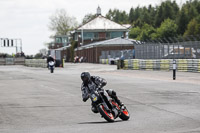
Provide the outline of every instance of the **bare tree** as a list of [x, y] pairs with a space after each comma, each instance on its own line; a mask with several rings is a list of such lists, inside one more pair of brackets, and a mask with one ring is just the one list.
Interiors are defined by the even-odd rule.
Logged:
[[65, 9], [58, 9], [57, 11], [56, 9], [55, 15], [54, 13], [51, 17], [50, 15], [50, 24], [48, 25], [49, 29], [55, 32], [55, 35], [67, 35], [69, 31], [75, 29], [73, 28], [77, 27], [78, 23], [75, 17], [72, 17], [68, 15]]
[[40, 48], [39, 53], [42, 54], [43, 56], [47, 56], [48, 52], [49, 51], [45, 48], [41, 49]]

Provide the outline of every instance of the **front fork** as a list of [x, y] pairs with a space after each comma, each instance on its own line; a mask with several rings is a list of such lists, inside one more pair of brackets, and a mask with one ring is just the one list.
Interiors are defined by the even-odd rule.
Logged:
[[[107, 112], [111, 112], [110, 109], [106, 103], [106, 102], [102, 96], [101, 97], [101, 98], [103, 102], [102, 103], [105, 108]], [[109, 101], [108, 100], [108, 102], [109, 102]]]
[[[111, 99], [106, 99], [107, 101], [108, 102], [106, 102], [102, 96], [101, 97], [103, 101], [103, 103], [102, 103], [106, 110], [107, 111], [113, 114], [115, 118], [119, 116], [119, 112], [116, 108], [112, 103], [112, 99], [110, 98]], [[105, 103], [110, 102], [107, 104], [111, 104], [109, 105], [108, 105]], [[106, 95], [105, 97], [107, 98]], [[108, 101], [108, 100], [109, 100], [110, 101]], [[110, 106], [110, 107], [109, 108], [109, 106]]]

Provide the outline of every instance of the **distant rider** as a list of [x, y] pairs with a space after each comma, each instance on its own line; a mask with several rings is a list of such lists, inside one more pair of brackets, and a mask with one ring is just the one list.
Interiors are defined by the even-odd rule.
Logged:
[[[119, 106], [124, 106], [123, 104], [118, 98], [115, 91], [111, 89], [107, 90], [102, 89], [102, 87], [106, 85], [107, 84], [106, 80], [97, 76], [90, 76], [90, 73], [88, 72], [84, 72], [81, 74], [81, 78], [83, 82], [81, 88], [83, 101], [86, 102], [88, 100], [90, 92], [91, 89], [95, 89], [97, 90], [99, 89], [104, 90], [104, 94], [107, 98], [108, 102], [112, 98], [117, 102]], [[92, 103], [92, 107], [91, 109], [94, 113], [98, 113], [98, 111], [94, 104], [95, 103]], [[96, 87], [94, 88], [93, 86], [95, 85]]]
[[50, 55], [47, 57], [47, 66], [49, 69], [49, 62], [51, 61], [55, 62], [54, 58]]

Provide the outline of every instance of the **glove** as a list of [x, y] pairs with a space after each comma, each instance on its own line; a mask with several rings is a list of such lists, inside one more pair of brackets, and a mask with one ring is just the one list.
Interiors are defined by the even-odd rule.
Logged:
[[97, 90], [101, 90], [102, 86], [102, 84], [100, 84], [97, 86]]
[[83, 102], [86, 102], [88, 98], [83, 98]]

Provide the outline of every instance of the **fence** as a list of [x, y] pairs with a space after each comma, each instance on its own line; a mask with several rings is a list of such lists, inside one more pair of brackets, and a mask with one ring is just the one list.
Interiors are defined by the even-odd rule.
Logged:
[[189, 36], [191, 37], [181, 38], [171, 38], [153, 41], [149, 41], [141, 42], [137, 44], [135, 44], [135, 58], [138, 59], [200, 59], [200, 38], [199, 36], [193, 37], [195, 36]]
[[134, 55], [134, 50], [111, 50], [109, 51], [102, 51], [101, 54], [100, 59], [111, 59], [109, 58], [115, 59], [119, 59], [123, 56], [124, 59], [133, 59]]
[[[166, 70], [168, 71], [173, 69], [173, 59], [165, 59], [151, 60], [135, 59], [132, 59], [128, 60], [124, 60], [123, 65], [119, 62], [117, 65], [119, 66], [117, 67], [123, 69], [140, 70]], [[190, 72], [200, 72], [200, 59], [176, 59], [177, 66], [177, 70], [179, 71]]]

